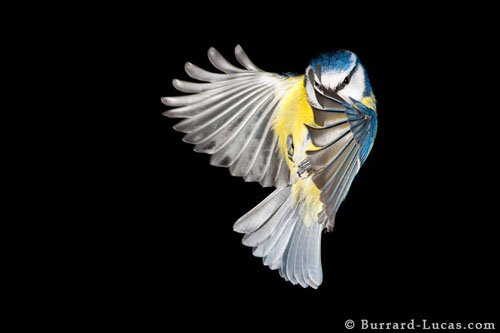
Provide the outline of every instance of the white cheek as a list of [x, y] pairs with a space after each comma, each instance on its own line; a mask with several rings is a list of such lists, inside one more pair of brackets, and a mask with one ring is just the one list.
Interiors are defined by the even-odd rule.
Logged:
[[351, 82], [343, 89], [338, 93], [343, 97], [350, 97], [359, 101], [363, 98], [363, 93], [365, 89], [365, 80], [364, 75], [362, 70], [358, 69], [354, 74], [351, 79]]

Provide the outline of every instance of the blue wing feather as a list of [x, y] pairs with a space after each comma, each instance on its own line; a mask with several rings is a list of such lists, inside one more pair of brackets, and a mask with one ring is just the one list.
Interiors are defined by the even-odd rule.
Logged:
[[354, 133], [356, 140], [361, 148], [360, 149], [360, 160], [362, 165], [365, 161], [373, 143], [377, 126], [377, 116], [375, 111], [355, 99], [351, 98], [352, 103], [356, 106], [349, 109], [357, 111], [357, 116], [349, 113], [347, 114], [351, 127], [351, 128], [355, 126], [360, 122], [363, 122], [364, 124], [363, 128]]
[[[311, 106], [316, 120], [321, 120], [316, 127], [307, 126], [309, 135], [314, 144], [320, 148], [319, 150], [307, 151], [308, 158], [315, 171], [312, 180], [321, 191], [320, 200], [325, 204], [324, 211], [328, 217], [328, 227], [333, 227], [335, 215], [341, 203], [347, 194], [352, 182], [360, 167], [365, 161], [371, 149], [376, 134], [377, 122], [377, 116], [375, 111], [351, 97], [349, 102], [345, 100], [334, 92], [318, 90], [318, 88], [314, 87], [315, 100], [320, 104]], [[333, 121], [340, 118], [339, 111], [346, 115], [347, 121]], [[340, 130], [342, 125], [346, 127], [347, 132]], [[330, 119], [328, 124], [325, 119]], [[310, 77], [313, 73], [308, 73]], [[331, 112], [332, 116], [327, 115]], [[333, 115], [334, 111], [337, 115]]]

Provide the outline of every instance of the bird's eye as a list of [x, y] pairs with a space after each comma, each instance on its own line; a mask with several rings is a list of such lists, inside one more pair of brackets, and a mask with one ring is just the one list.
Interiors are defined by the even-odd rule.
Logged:
[[349, 84], [350, 81], [350, 77], [348, 76], [346, 76], [343, 82], [344, 86], [345, 85]]

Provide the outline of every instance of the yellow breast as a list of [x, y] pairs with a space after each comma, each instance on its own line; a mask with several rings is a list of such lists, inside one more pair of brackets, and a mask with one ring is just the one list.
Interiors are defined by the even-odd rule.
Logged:
[[[311, 180], [311, 176], [305, 179], [300, 179], [297, 175], [297, 164], [301, 162], [306, 156], [305, 151], [317, 149], [308, 138], [307, 134], [307, 130], [304, 124], [314, 124], [314, 118], [312, 110], [308, 102], [306, 92], [303, 83], [304, 75], [287, 79], [292, 80], [297, 80], [284, 98], [283, 97], [278, 106], [275, 119], [273, 123], [273, 129], [278, 137], [278, 144], [280, 150], [287, 162], [295, 182], [292, 188], [293, 203], [304, 202], [303, 208], [301, 212], [304, 223], [307, 225], [317, 221], [317, 216], [324, 207], [320, 200], [320, 191]], [[294, 147], [294, 160], [293, 162], [288, 158], [286, 140], [291, 133], [293, 137]]]
[[365, 96], [367, 97], [362, 98], [360, 102], [366, 106], [376, 111], [376, 100], [374, 95], [373, 93], [369, 96]]

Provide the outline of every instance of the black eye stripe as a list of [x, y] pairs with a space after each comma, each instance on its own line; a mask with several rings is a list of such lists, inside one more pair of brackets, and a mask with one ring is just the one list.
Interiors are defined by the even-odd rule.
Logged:
[[[359, 63], [357, 60], [356, 63], [352, 70], [349, 73], [345, 78], [337, 87], [335, 90], [335, 91], [339, 91], [343, 89], [350, 81], [352, 77], [359, 65]], [[346, 81], [347, 79], [347, 83]]]

